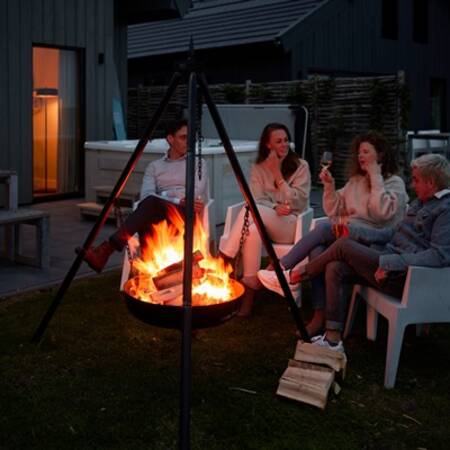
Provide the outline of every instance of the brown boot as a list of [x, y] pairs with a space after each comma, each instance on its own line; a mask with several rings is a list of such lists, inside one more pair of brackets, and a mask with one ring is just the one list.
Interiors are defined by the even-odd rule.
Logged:
[[[115, 250], [109, 241], [105, 241], [95, 248], [90, 248], [86, 251], [83, 259], [92, 269], [98, 273], [102, 271], [108, 260], [111, 255]], [[75, 252], [79, 253], [83, 250], [81, 248], [77, 248]]]
[[240, 317], [250, 317], [252, 314], [254, 299], [255, 294], [255, 290], [245, 286], [245, 292], [243, 296], [241, 306], [237, 315]]

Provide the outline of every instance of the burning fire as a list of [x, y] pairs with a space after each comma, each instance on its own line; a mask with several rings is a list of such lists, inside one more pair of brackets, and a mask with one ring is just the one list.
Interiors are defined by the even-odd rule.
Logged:
[[[178, 272], [179, 282], [168, 288], [158, 290], [154, 280], [170, 266], [176, 265], [182, 261], [184, 256], [184, 220], [176, 208], [169, 207], [168, 220], [164, 220], [153, 226], [146, 243], [147, 247], [145, 255], [134, 259], [133, 268], [139, 274], [127, 282], [125, 288], [132, 297], [148, 302], [181, 305], [182, 301], [182, 273]], [[220, 303], [236, 298], [236, 283], [228, 277], [232, 270], [231, 265], [225, 263], [222, 258], [216, 258], [210, 255], [207, 235], [203, 228], [197, 215], [194, 227], [194, 235], [193, 250], [196, 255], [200, 254], [204, 257], [193, 266], [192, 305], [196, 306]]]

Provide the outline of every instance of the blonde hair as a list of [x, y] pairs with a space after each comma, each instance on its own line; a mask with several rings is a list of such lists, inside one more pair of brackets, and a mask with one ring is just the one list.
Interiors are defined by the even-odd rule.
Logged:
[[439, 190], [440, 190], [450, 187], [450, 163], [446, 158], [438, 154], [425, 154], [411, 161], [411, 168], [414, 168], [418, 170], [423, 178], [429, 180], [433, 180]]

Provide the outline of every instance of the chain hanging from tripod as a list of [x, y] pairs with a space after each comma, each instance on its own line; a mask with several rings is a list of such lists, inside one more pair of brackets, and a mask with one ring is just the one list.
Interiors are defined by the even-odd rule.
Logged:
[[196, 135], [197, 145], [197, 151], [196, 155], [198, 164], [198, 176], [200, 181], [202, 177], [202, 144], [204, 140], [202, 133], [202, 96], [200, 92], [198, 92], [197, 101], [197, 122], [196, 131], [197, 137]]
[[239, 244], [239, 248], [234, 261], [234, 273], [237, 275], [240, 263], [242, 258], [242, 254], [243, 246], [247, 237], [249, 233], [250, 219], [249, 220], [250, 210], [248, 204], [245, 204], [245, 211], [241, 233]]

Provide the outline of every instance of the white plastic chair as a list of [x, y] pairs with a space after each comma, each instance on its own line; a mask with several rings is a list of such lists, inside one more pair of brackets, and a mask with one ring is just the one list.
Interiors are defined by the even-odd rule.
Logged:
[[[210, 243], [214, 241], [215, 237], [215, 221], [213, 217], [213, 210], [212, 205], [214, 201], [213, 199], [209, 199], [205, 206], [203, 210], [202, 217], [202, 224], [203, 228], [209, 237]], [[120, 290], [123, 290], [124, 285], [128, 279], [130, 270], [130, 265], [127, 252], [124, 252], [122, 272], [120, 284]], [[138, 203], [134, 203], [133, 210], [137, 207]], [[137, 239], [138, 243], [140, 241]]]
[[[280, 244], [274, 243], [273, 246], [275, 252], [278, 258], [280, 258], [286, 254], [291, 248], [293, 244], [299, 240], [303, 235], [309, 231], [312, 219], [313, 219], [313, 209], [309, 206], [305, 211], [297, 216], [296, 229], [295, 228], [294, 242], [291, 244]], [[229, 238], [231, 229], [242, 207], [245, 203], [241, 201], [240, 203], [232, 205], [227, 208], [223, 234], [220, 239], [219, 249]], [[263, 252], [265, 255], [265, 251], [263, 248]]]
[[388, 337], [384, 384], [385, 388], [394, 388], [404, 332], [407, 325], [429, 323], [450, 322], [450, 267], [442, 268], [434, 268], [411, 266], [408, 269], [406, 280], [401, 300], [383, 293], [374, 288], [355, 284], [344, 331], [344, 339], [350, 333], [357, 307], [357, 300], [358, 295], [366, 301], [367, 307], [367, 339], [376, 340], [378, 315], [383, 315], [388, 321]]
[[[297, 241], [301, 239], [303, 235], [309, 231], [313, 217], [313, 209], [308, 206], [306, 210], [297, 216], [296, 226], [294, 238], [294, 242], [290, 244], [282, 244], [272, 243], [273, 247], [276, 254], [279, 259], [287, 253]], [[242, 202], [228, 207], [226, 215], [223, 235], [221, 235], [219, 249], [229, 238], [231, 229], [239, 213], [245, 202]], [[301, 304], [301, 291], [295, 301], [299, 307]], [[264, 246], [261, 254], [266, 255]]]

